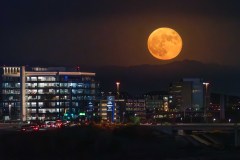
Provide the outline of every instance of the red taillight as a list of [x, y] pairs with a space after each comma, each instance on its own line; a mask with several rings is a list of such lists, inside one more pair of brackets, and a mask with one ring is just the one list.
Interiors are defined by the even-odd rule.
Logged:
[[32, 128], [36, 131], [40, 129], [37, 127]]

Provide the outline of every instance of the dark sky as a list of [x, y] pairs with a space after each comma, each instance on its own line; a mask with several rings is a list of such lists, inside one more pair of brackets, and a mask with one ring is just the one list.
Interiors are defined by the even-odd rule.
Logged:
[[183, 40], [183, 49], [180, 55], [175, 59], [168, 62], [178, 61], [186, 59], [195, 60], [206, 63], [215, 63], [227, 65], [238, 65], [240, 49], [239, 41], [240, 37], [240, 1], [228, 0], [139, 0], [87, 0], [83, 1], [79, 0], [28, 0], [3, 0], [0, 4], [0, 52], [1, 56], [0, 61], [1, 64], [46, 64], [55, 65], [59, 64], [64, 65], [81, 65], [85, 64], [98, 66], [99, 65], [113, 65], [128, 66], [144, 64], [160, 64], [167, 63], [156, 59], [148, 52], [146, 43], [150, 33], [157, 28], [162, 27], [169, 27], [175, 29], [181, 36]]

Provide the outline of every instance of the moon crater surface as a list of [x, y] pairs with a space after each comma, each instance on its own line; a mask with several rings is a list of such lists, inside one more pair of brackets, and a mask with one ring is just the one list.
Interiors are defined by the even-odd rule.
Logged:
[[175, 58], [181, 51], [182, 49], [182, 40], [179, 34], [174, 30], [170, 28], [161, 28], [157, 29], [151, 33], [148, 39], [148, 48], [150, 52], [155, 58], [163, 60], [167, 60]]

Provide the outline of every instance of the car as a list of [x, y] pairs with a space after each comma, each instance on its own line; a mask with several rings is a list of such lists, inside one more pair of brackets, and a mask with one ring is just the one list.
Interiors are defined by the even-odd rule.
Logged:
[[35, 125], [35, 124], [39, 126], [39, 128], [46, 128], [46, 124], [42, 121], [37, 120], [33, 120], [28, 123], [31, 124]]
[[21, 127], [21, 131], [24, 132], [28, 132], [39, 131], [39, 126], [36, 124], [26, 124], [28, 125], [24, 125]]
[[41, 122], [42, 123], [38, 123], [39, 127], [42, 128], [46, 128], [46, 124]]
[[62, 123], [62, 127], [65, 128], [66, 128], [70, 126], [70, 121], [63, 121]]
[[56, 126], [54, 122], [47, 122], [46, 125], [47, 128], [56, 128]]
[[61, 120], [56, 120], [55, 122], [55, 126], [58, 128], [62, 128], [63, 126], [63, 121]]

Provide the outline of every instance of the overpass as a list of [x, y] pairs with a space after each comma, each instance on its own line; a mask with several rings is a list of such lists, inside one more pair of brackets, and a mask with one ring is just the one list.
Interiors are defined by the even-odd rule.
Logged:
[[[147, 125], [144, 126], [150, 126], [157, 129], [167, 130], [172, 133], [179, 130], [188, 131], [213, 131], [217, 130], [224, 131], [233, 131], [234, 133], [234, 143], [236, 147], [239, 147], [240, 145], [240, 123], [178, 123], [176, 124], [163, 124]], [[145, 124], [140, 124], [143, 125]]]

